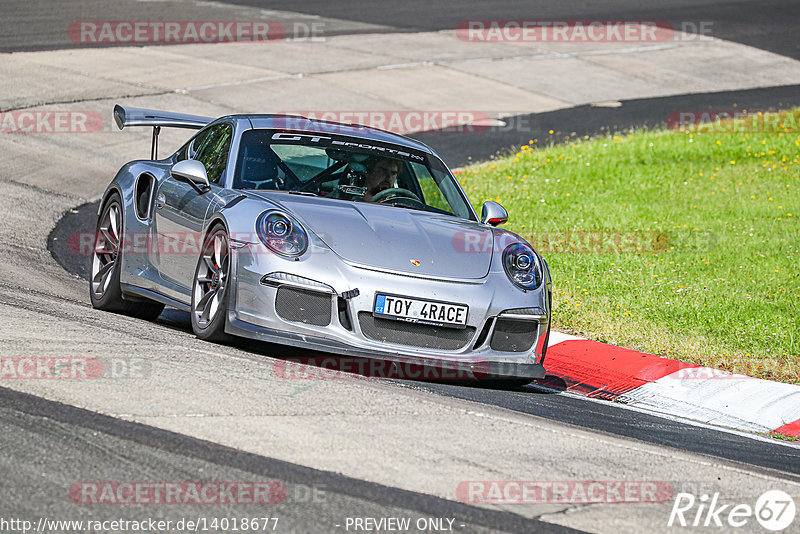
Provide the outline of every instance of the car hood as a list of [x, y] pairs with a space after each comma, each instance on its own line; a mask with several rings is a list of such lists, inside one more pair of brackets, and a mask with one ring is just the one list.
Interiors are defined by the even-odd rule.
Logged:
[[469, 279], [479, 279], [487, 276], [490, 266], [494, 239], [492, 229], [479, 223], [451, 216], [363, 202], [355, 202], [281, 193], [247, 192], [267, 200], [294, 215], [338, 255], [349, 262], [378, 269], [435, 277]]

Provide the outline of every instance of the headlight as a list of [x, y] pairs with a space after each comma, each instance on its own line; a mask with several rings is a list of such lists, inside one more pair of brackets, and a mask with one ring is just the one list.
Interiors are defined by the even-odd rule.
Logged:
[[308, 244], [308, 238], [305, 230], [296, 220], [287, 214], [276, 210], [271, 210], [261, 213], [256, 222], [256, 232], [262, 242], [271, 250], [279, 255], [293, 257], [302, 255], [306, 251]]
[[543, 272], [541, 263], [538, 256], [530, 246], [522, 243], [517, 243], [509, 246], [503, 251], [503, 265], [506, 273], [511, 281], [520, 288], [528, 290], [535, 289], [542, 283], [543, 277]]

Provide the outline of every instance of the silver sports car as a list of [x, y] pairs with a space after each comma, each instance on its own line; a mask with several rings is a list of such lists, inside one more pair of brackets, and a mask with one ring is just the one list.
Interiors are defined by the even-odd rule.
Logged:
[[[409, 138], [365, 126], [340, 124], [284, 115], [231, 115], [219, 119], [117, 106], [113, 113], [119, 129], [130, 126], [153, 126], [152, 158], [124, 164], [100, 200], [92, 259], [90, 295], [95, 308], [155, 319], [167, 305], [189, 312], [193, 331], [201, 339], [222, 340], [232, 335], [343, 355], [393, 361], [411, 361], [477, 371], [476, 376], [519, 383], [545, 376], [543, 364], [550, 327], [551, 281], [547, 263], [523, 238], [497, 227], [507, 221], [507, 211], [495, 202], [485, 202], [479, 219], [451, 171], [428, 146]], [[200, 130], [170, 157], [157, 159], [158, 135], [162, 126]]]

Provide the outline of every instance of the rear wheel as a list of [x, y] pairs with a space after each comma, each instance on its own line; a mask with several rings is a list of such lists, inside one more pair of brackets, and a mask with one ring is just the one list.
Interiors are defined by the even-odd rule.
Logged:
[[118, 194], [114, 192], [107, 201], [97, 221], [92, 259], [90, 283], [90, 297], [93, 307], [101, 310], [121, 313], [144, 319], [152, 320], [159, 316], [165, 305], [150, 301], [129, 301], [123, 299], [120, 284], [120, 268], [123, 246], [123, 216], [122, 203]]
[[228, 340], [230, 336], [224, 332], [229, 290], [230, 258], [230, 248], [228, 236], [224, 227], [218, 225], [209, 232], [205, 239], [195, 272], [192, 290], [191, 319], [193, 332], [201, 339], [220, 342]]

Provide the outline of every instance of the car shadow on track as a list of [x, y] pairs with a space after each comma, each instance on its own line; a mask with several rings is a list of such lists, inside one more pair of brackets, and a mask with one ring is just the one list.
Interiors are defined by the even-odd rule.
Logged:
[[[410, 361], [400, 360], [396, 362], [362, 357], [346, 356], [241, 338], [230, 338], [224, 345], [253, 354], [275, 359], [273, 366], [276, 376], [288, 379], [311, 380], [375, 379], [403, 383], [407, 385], [438, 384], [445, 387], [461, 387], [535, 394], [554, 394], [568, 387], [561, 378], [551, 375], [528, 384], [513, 383], [515, 380], [489, 379], [472, 369], [462, 369], [444, 368], [435, 364], [423, 365], [417, 360]], [[156, 322], [166, 327], [186, 332], [192, 332], [189, 312], [166, 308]]]

